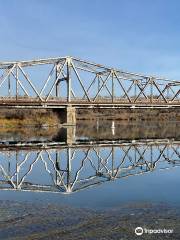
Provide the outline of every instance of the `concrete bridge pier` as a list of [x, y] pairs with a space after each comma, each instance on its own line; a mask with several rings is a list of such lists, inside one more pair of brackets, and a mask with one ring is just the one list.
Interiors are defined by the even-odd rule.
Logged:
[[73, 144], [74, 142], [75, 144], [76, 138], [76, 127], [71, 126], [67, 126], [66, 129], [66, 143], [69, 145]]
[[76, 124], [76, 108], [71, 106], [67, 106], [64, 110], [63, 108], [60, 115], [61, 123], [66, 126], [75, 126]]
[[74, 126], [68, 126], [60, 128], [56, 136], [52, 139], [53, 141], [64, 142], [69, 145], [73, 145], [71, 144], [75, 143], [76, 139], [76, 127]]

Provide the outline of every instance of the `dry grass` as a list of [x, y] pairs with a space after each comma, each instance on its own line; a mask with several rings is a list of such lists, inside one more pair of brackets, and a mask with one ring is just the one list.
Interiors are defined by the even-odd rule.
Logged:
[[0, 127], [10, 128], [14, 128], [26, 126], [37, 126], [39, 127], [44, 126], [54, 126], [59, 124], [59, 120], [57, 114], [50, 110], [28, 110], [24, 109], [26, 110], [1, 110], [0, 113]]

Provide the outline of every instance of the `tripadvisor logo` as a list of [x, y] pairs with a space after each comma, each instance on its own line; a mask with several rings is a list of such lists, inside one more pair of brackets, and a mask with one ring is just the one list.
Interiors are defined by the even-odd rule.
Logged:
[[141, 227], [136, 227], [135, 230], [135, 234], [139, 236], [143, 234], [143, 228]]
[[142, 235], [143, 233], [150, 234], [168, 234], [173, 233], [173, 229], [149, 229], [140, 227], [136, 227], [135, 230], [135, 234], [138, 236]]

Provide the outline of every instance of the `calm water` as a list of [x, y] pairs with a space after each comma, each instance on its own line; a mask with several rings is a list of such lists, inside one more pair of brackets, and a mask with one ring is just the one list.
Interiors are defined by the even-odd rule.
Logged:
[[0, 155], [0, 199], [17, 200], [27, 200], [33, 202], [51, 202], [59, 204], [68, 204], [73, 206], [94, 208], [115, 207], [123, 203], [148, 201], [153, 202], [164, 202], [172, 204], [176, 204], [180, 203], [180, 194], [178, 191], [180, 180], [180, 141], [177, 122], [165, 125], [151, 124], [127, 124], [107, 122], [101, 124], [97, 123], [85, 123], [77, 125], [77, 128], [60, 129], [55, 136], [48, 138], [41, 137], [37, 138], [34, 136], [23, 141], [24, 136], [5, 134], [1, 136]]

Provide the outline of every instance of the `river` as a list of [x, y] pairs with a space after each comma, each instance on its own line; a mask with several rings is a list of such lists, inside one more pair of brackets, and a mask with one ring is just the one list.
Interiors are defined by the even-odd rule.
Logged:
[[[88, 212], [93, 218], [98, 211], [102, 214], [108, 215], [112, 222], [116, 212], [119, 212], [119, 217], [123, 214], [142, 214], [141, 220], [147, 222], [149, 218], [141, 213], [150, 208], [149, 212], [155, 211], [159, 213], [163, 215], [162, 218], [172, 211], [174, 215], [179, 211], [180, 195], [178, 190], [180, 181], [180, 135], [178, 122], [171, 122], [167, 124], [154, 122], [148, 123], [141, 123], [110, 121], [98, 121], [89, 121], [79, 122], [76, 127], [59, 128], [55, 135], [47, 137], [48, 128], [43, 130], [45, 134], [39, 134], [26, 137], [24, 134], [18, 134], [10, 132], [1, 132], [0, 155], [0, 196], [1, 206], [8, 206], [9, 209], [17, 207], [17, 211], [21, 216], [20, 212], [24, 209], [31, 209], [31, 213], [41, 206], [51, 206], [49, 209], [56, 208], [56, 214], [64, 208], [73, 210], [77, 216], [82, 214], [75, 212], [81, 210], [83, 215]], [[134, 226], [128, 230], [127, 236], [131, 236]], [[70, 213], [64, 214], [69, 220], [72, 217]], [[4, 238], [11, 235], [2, 231]], [[97, 238], [85, 238], [83, 239], [99, 239]], [[4, 214], [6, 220], [8, 213]], [[106, 239], [117, 239], [111, 235], [112, 238]], [[105, 228], [107, 224], [103, 222]], [[133, 220], [129, 219], [130, 224]], [[155, 212], [153, 217], [156, 218]], [[89, 218], [89, 215], [84, 218]], [[53, 214], [49, 212], [50, 216]], [[164, 226], [167, 224], [163, 222]]]

